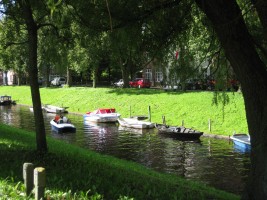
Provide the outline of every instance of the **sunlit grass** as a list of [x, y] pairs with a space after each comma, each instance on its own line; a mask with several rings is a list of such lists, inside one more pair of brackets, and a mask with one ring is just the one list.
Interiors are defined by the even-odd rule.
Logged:
[[[220, 101], [217, 105], [213, 104], [214, 93], [206, 91], [202, 92], [166, 92], [162, 90], [152, 89], [136, 89], [132, 88], [128, 89], [114, 88], [97, 88], [77, 87], [63, 88], [40, 88], [42, 104], [50, 104], [60, 106], [67, 106], [69, 111], [82, 114], [102, 107], [113, 107], [124, 117], [130, 116], [130, 110], [132, 115], [147, 115], [150, 105], [152, 121], [158, 123], [162, 123], [162, 116], [165, 116], [167, 124], [174, 125], [181, 125], [183, 120], [185, 126], [203, 131], [207, 133], [211, 133], [223, 135], [231, 135], [233, 131], [240, 132], [248, 132], [243, 97], [241, 93], [226, 92], [230, 100], [227, 105], [223, 105]], [[12, 96], [19, 104], [32, 105], [30, 93], [30, 88], [26, 86], [15, 87], [11, 86], [2, 86], [0, 89], [0, 94], [7, 94]], [[209, 131], [208, 121], [211, 120], [211, 131]]]
[[[1, 159], [0, 166], [0, 199], [26, 199], [25, 197], [22, 174], [22, 167], [24, 162], [30, 162], [34, 164], [34, 167], [44, 167], [46, 170], [46, 195], [47, 199], [124, 199], [189, 199], [239, 199], [238, 196], [209, 187], [201, 183], [191, 181], [187, 181], [177, 176], [156, 172], [136, 163], [115, 158], [111, 156], [103, 155], [51, 138], [47, 138], [48, 143], [49, 153], [45, 154], [38, 154], [35, 150], [35, 137], [34, 133], [0, 124], [0, 141], [4, 140], [9, 141], [9, 145], [0, 145], [0, 155]], [[34, 199], [32, 195], [29, 199]]]

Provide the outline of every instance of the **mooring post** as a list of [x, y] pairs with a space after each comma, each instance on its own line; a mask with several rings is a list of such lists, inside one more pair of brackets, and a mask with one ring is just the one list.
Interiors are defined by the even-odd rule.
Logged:
[[34, 177], [35, 193], [35, 200], [45, 199], [44, 198], [45, 185], [46, 179], [45, 168], [41, 167], [39, 167], [34, 169]]
[[165, 116], [163, 114], [162, 119], [162, 124], [165, 125], [166, 125]]
[[27, 197], [28, 196], [29, 196], [33, 188], [33, 174], [34, 168], [32, 163], [24, 163], [23, 166], [23, 175], [24, 183]]
[[211, 132], [211, 119], [209, 119], [208, 122], [209, 131]]
[[148, 112], [149, 122], [151, 122], [151, 109], [149, 105], [148, 107]]

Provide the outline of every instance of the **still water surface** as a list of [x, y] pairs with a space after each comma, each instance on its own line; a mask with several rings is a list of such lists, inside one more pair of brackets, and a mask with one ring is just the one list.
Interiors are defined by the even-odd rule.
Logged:
[[[68, 114], [67, 116], [77, 128], [77, 133], [61, 134], [51, 132], [50, 121], [55, 115], [44, 113], [44, 117], [47, 135], [51, 137], [63, 140], [69, 143], [78, 145], [104, 154], [108, 154], [120, 158], [133, 161], [161, 172], [173, 173], [173, 174], [184, 177], [191, 180], [196, 180], [214, 187], [220, 189], [239, 194], [242, 192], [249, 170], [250, 162], [248, 153], [243, 153], [234, 148], [231, 141], [202, 137], [199, 142], [185, 141], [181, 141], [159, 135], [156, 130], [143, 131], [132, 129], [123, 129], [117, 124], [92, 124], [84, 123], [81, 115]], [[17, 106], [0, 106], [0, 123], [2, 123], [29, 130], [34, 130], [33, 123], [33, 113], [25, 106], [15, 105]]]

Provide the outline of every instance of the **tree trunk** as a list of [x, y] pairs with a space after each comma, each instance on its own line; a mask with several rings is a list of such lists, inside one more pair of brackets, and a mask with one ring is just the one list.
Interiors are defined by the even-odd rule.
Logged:
[[260, 21], [263, 27], [264, 33], [265, 33], [264, 35], [265, 41], [267, 38], [267, 33], [266, 35], [267, 31], [267, 2], [262, 0], [251, 0], [251, 1], [255, 7], [257, 11]]
[[73, 85], [72, 84], [72, 78], [71, 74], [72, 74], [70, 69], [69, 68], [68, 66], [67, 68], [67, 83], [65, 83], [69, 86]]
[[7, 71], [4, 71], [4, 85], [8, 85], [8, 82]]
[[45, 85], [46, 87], [50, 87], [50, 82], [49, 77], [51, 69], [50, 65], [47, 65], [45, 69], [46, 69], [45, 72]]
[[93, 83], [92, 87], [95, 88], [96, 88], [97, 79], [98, 75], [97, 77], [98, 69], [96, 66], [93, 70], [93, 75], [92, 73], [93, 77]]
[[242, 86], [249, 132], [251, 136], [251, 143], [252, 147], [251, 156], [251, 168], [246, 190], [244, 192], [243, 199], [255, 199], [259, 200], [267, 199], [267, 128], [267, 76], [266, 67], [258, 55], [254, 46], [250, 35], [242, 17], [241, 12], [235, 0], [196, 0], [196, 2], [200, 8], [204, 11], [213, 24], [213, 26], [225, 51], [226, 55], [232, 66]]
[[37, 42], [38, 38], [37, 33], [38, 28], [33, 18], [30, 4], [28, 0], [20, 0], [19, 2], [23, 12], [23, 16], [25, 21], [28, 33], [29, 58], [28, 71], [30, 79], [30, 83], [32, 99], [34, 112], [35, 125], [36, 133], [36, 137], [37, 151], [42, 152], [46, 152], [47, 150], [47, 146], [45, 130], [43, 115], [41, 105], [41, 101], [39, 88], [38, 81], [37, 55]]
[[18, 70], [17, 75], [17, 85], [20, 86], [21, 85], [21, 81], [19, 80], [21, 80], [21, 76], [22, 74], [20, 70]]
[[122, 74], [122, 78], [124, 82], [123, 87], [124, 88], [128, 88], [129, 86], [129, 71], [128, 64], [127, 60], [124, 64], [121, 60], [120, 62], [121, 70]]

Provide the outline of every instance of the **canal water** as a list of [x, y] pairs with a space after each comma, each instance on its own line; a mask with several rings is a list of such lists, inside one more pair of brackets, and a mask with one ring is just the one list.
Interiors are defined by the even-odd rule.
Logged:
[[[155, 129], [146, 131], [122, 128], [117, 124], [102, 124], [84, 123], [82, 115], [67, 114], [67, 116], [77, 128], [76, 133], [58, 134], [51, 131], [50, 120], [54, 118], [54, 114], [44, 113], [44, 117], [47, 135], [51, 137], [105, 154], [111, 155], [123, 159], [130, 160], [136, 162], [160, 172], [171, 173], [191, 180], [195, 180], [222, 190], [238, 194], [242, 193], [249, 171], [250, 163], [249, 154], [236, 149], [231, 141], [205, 137], [201, 137], [200, 141], [195, 142], [191, 141], [182, 141], [166, 137], [159, 135]], [[33, 114], [27, 106], [15, 105], [17, 106], [0, 106], [0, 123], [7, 124], [16, 127], [29, 130], [34, 130], [33, 124], [34, 118]]]

